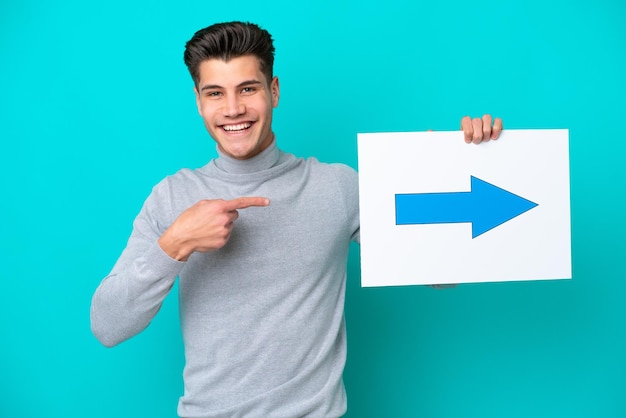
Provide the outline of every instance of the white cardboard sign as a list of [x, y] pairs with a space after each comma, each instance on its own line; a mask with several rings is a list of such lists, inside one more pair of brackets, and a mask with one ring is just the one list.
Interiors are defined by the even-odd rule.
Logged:
[[571, 278], [571, 246], [568, 130], [504, 130], [498, 140], [477, 145], [464, 143], [462, 132], [370, 133], [358, 134], [362, 286], [378, 286], [559, 279]]

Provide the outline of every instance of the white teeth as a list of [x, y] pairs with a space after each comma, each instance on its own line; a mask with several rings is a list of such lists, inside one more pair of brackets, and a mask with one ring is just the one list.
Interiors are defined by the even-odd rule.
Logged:
[[223, 129], [227, 131], [237, 131], [246, 129], [250, 127], [252, 125], [249, 123], [240, 123], [242, 124], [230, 125], [223, 125]]

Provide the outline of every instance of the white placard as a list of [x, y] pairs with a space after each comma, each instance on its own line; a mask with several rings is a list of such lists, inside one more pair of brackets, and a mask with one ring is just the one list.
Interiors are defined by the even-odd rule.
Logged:
[[376, 133], [358, 134], [361, 242], [362, 286], [378, 286], [559, 279], [571, 278], [571, 241], [568, 130], [504, 130], [498, 140], [477, 145], [464, 143], [462, 132]]

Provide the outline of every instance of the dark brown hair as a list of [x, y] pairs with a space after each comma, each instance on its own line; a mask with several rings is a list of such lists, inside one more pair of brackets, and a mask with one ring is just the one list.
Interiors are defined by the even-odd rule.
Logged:
[[217, 58], [227, 62], [231, 59], [247, 55], [255, 56], [259, 60], [260, 68], [270, 84], [273, 77], [274, 46], [272, 37], [267, 31], [252, 23], [234, 21], [232, 22], [218, 23], [197, 31], [191, 39], [185, 44], [184, 61], [197, 88], [199, 81], [199, 66], [203, 61]]

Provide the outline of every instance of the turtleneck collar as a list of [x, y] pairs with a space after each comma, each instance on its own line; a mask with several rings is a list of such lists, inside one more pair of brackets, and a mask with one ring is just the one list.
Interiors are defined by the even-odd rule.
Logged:
[[280, 155], [275, 138], [268, 147], [260, 153], [250, 159], [240, 160], [234, 158], [224, 153], [217, 147], [218, 158], [213, 160], [215, 165], [219, 170], [232, 174], [247, 174], [259, 172], [271, 168], [278, 162]]

